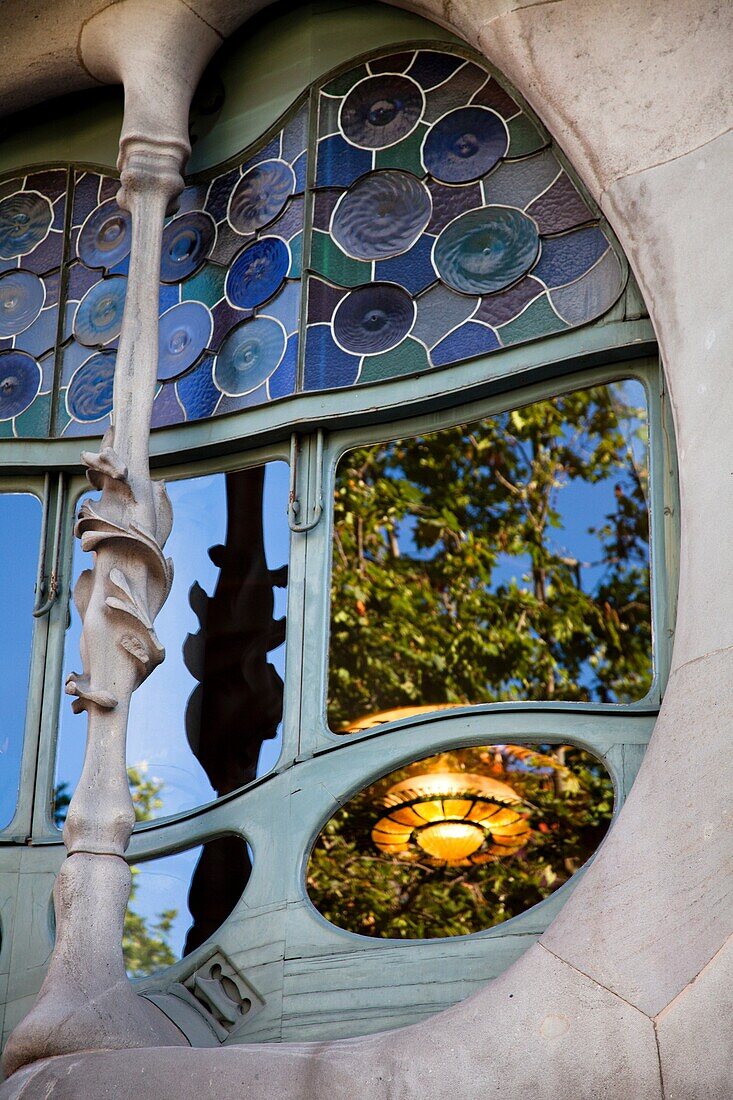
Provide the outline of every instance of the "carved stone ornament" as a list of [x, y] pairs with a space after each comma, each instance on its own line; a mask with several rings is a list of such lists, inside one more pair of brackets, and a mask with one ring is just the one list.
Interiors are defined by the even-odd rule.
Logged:
[[[89, 21], [84, 30], [85, 60], [103, 80], [124, 82], [125, 108], [118, 164], [122, 175], [118, 203], [131, 214], [132, 234], [128, 287], [115, 373], [112, 423], [99, 452], [81, 454], [89, 482], [102, 496], [81, 506], [75, 529], [84, 551], [93, 553], [93, 565], [79, 577], [73, 596], [82, 621], [81, 672], [71, 672], [65, 684], [75, 712], [87, 713], [87, 739], [83, 770], [68, 811], [63, 837], [68, 853], [55, 885], [56, 941], [48, 972], [34, 1007], [9, 1038], [3, 1062], [7, 1074], [36, 1059], [85, 1049], [188, 1045], [181, 1031], [150, 1001], [136, 995], [127, 977], [122, 954], [122, 928], [132, 877], [124, 856], [135, 819], [126, 773], [126, 732], [131, 695], [165, 656], [152, 624], [170, 591], [173, 569], [163, 550], [172, 526], [172, 512], [164, 484], [150, 479], [148, 445], [158, 359], [158, 291], [163, 225], [183, 186], [181, 168], [188, 155], [187, 120], [191, 94], [220, 37], [181, 3], [123, 0]], [[186, 40], [186, 66], [181, 66], [170, 44]]]

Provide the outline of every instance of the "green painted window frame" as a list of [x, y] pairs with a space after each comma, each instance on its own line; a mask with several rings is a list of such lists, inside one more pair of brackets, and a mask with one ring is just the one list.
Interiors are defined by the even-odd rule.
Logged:
[[[345, 800], [380, 776], [445, 747], [508, 741], [576, 744], [602, 757], [614, 781], [617, 814], [643, 758], [668, 677], [677, 590], [679, 503], [672, 422], [653, 330], [632, 276], [619, 302], [600, 322], [411, 379], [397, 379], [350, 390], [305, 394], [223, 418], [158, 430], [151, 436], [151, 465], [156, 476], [174, 479], [257, 465], [269, 459], [289, 459], [292, 432], [299, 438], [298, 492], [308, 515], [321, 495], [326, 504], [321, 520], [308, 533], [291, 534], [282, 755], [273, 771], [223, 799], [135, 828], [127, 856], [130, 862], [153, 859], [229, 832], [244, 836], [254, 851], [254, 869], [240, 904], [214, 939], [244, 973], [253, 973], [267, 1005], [233, 1041], [287, 1038], [324, 1038], [412, 1022], [420, 989], [433, 982], [434, 1002], [420, 1010], [425, 1014], [460, 998], [502, 970], [541, 933], [582, 877], [582, 870], [551, 897], [502, 925], [465, 937], [425, 941], [372, 940], [330, 925], [311, 905], [304, 887], [309, 852], [325, 822]], [[624, 377], [639, 378], [647, 392], [650, 426], [650, 500], [655, 678], [649, 696], [635, 704], [494, 703], [407, 719], [346, 737], [329, 731], [325, 716], [333, 480], [338, 456], [355, 445], [458, 423], [553, 395]], [[79, 461], [80, 440], [0, 440], [0, 491], [47, 492], [48, 507], [43, 539], [51, 556], [59, 477], [67, 481], [61, 526], [59, 596], [35, 627], [21, 787], [15, 820], [0, 834], [0, 869], [14, 878], [1, 919], [0, 975], [8, 968], [11, 941], [15, 968], [44, 966], [52, 931], [38, 925], [26, 930], [12, 915], [33, 904], [45, 906], [65, 849], [51, 818], [57, 720], [63, 691], [65, 639], [73, 552], [73, 514], [79, 495], [87, 489]], [[450, 43], [470, 57], [473, 53], [437, 27], [429, 41], [412, 16], [371, 5], [366, 38], [345, 12], [355, 4], [337, 11], [326, 56], [334, 74], [358, 63], [366, 46], [373, 55], [401, 45]], [[135, 981], [140, 992], [165, 989], [190, 974], [213, 950], [206, 943], [161, 975]], [[236, 108], [250, 141], [275, 122], [272, 105], [260, 99], [247, 107], [244, 85]], [[198, 149], [193, 166], [203, 172], [233, 154], [230, 127]], [[103, 129], [110, 151], [119, 121], [119, 96], [109, 93]], [[355, 999], [354, 1009], [345, 1012], [325, 959], [338, 959], [338, 983]], [[43, 164], [59, 156], [55, 123], [41, 143]], [[95, 148], [94, 124], [82, 136], [83, 149]], [[318, 469], [317, 431], [324, 433], [322, 474]], [[275, 58], [287, 70], [292, 61], [284, 45]], [[0, 151], [1, 170], [18, 143]], [[319, 1011], [310, 1015], [308, 996], [319, 998]]]

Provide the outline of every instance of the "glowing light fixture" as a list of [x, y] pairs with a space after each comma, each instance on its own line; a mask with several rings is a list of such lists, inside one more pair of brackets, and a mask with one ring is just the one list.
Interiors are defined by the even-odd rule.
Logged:
[[521, 809], [521, 799], [508, 784], [478, 774], [437, 772], [409, 777], [391, 787], [384, 798], [386, 813], [373, 828], [371, 835], [373, 842], [379, 851], [402, 859], [427, 862], [436, 866], [477, 864], [517, 852], [528, 842], [532, 832]]

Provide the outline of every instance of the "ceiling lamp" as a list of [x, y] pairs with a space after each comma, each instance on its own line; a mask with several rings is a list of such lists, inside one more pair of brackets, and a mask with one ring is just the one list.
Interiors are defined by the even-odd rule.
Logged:
[[386, 813], [373, 828], [371, 838], [379, 851], [403, 859], [427, 862], [435, 866], [466, 865], [487, 862], [499, 856], [514, 854], [526, 844], [532, 832], [521, 809], [521, 799], [509, 785], [481, 775], [464, 773], [432, 773], [410, 777], [392, 786], [384, 798]]

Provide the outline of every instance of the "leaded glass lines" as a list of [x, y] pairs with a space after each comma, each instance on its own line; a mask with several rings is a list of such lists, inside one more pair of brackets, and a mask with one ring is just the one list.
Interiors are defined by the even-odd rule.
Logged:
[[[153, 428], [218, 416], [305, 392], [346, 388], [445, 367], [594, 321], [606, 314], [623, 290], [625, 271], [609, 237], [535, 124], [483, 64], [442, 48], [401, 49], [343, 71], [288, 113], [280, 130], [206, 180], [194, 180], [182, 192], [179, 211], [166, 223], [162, 244], [158, 388]], [[110, 421], [115, 360], [125, 301], [131, 232], [129, 215], [116, 204], [117, 179], [101, 172], [74, 167], [42, 171], [0, 182], [0, 436], [87, 436], [104, 432]]]

